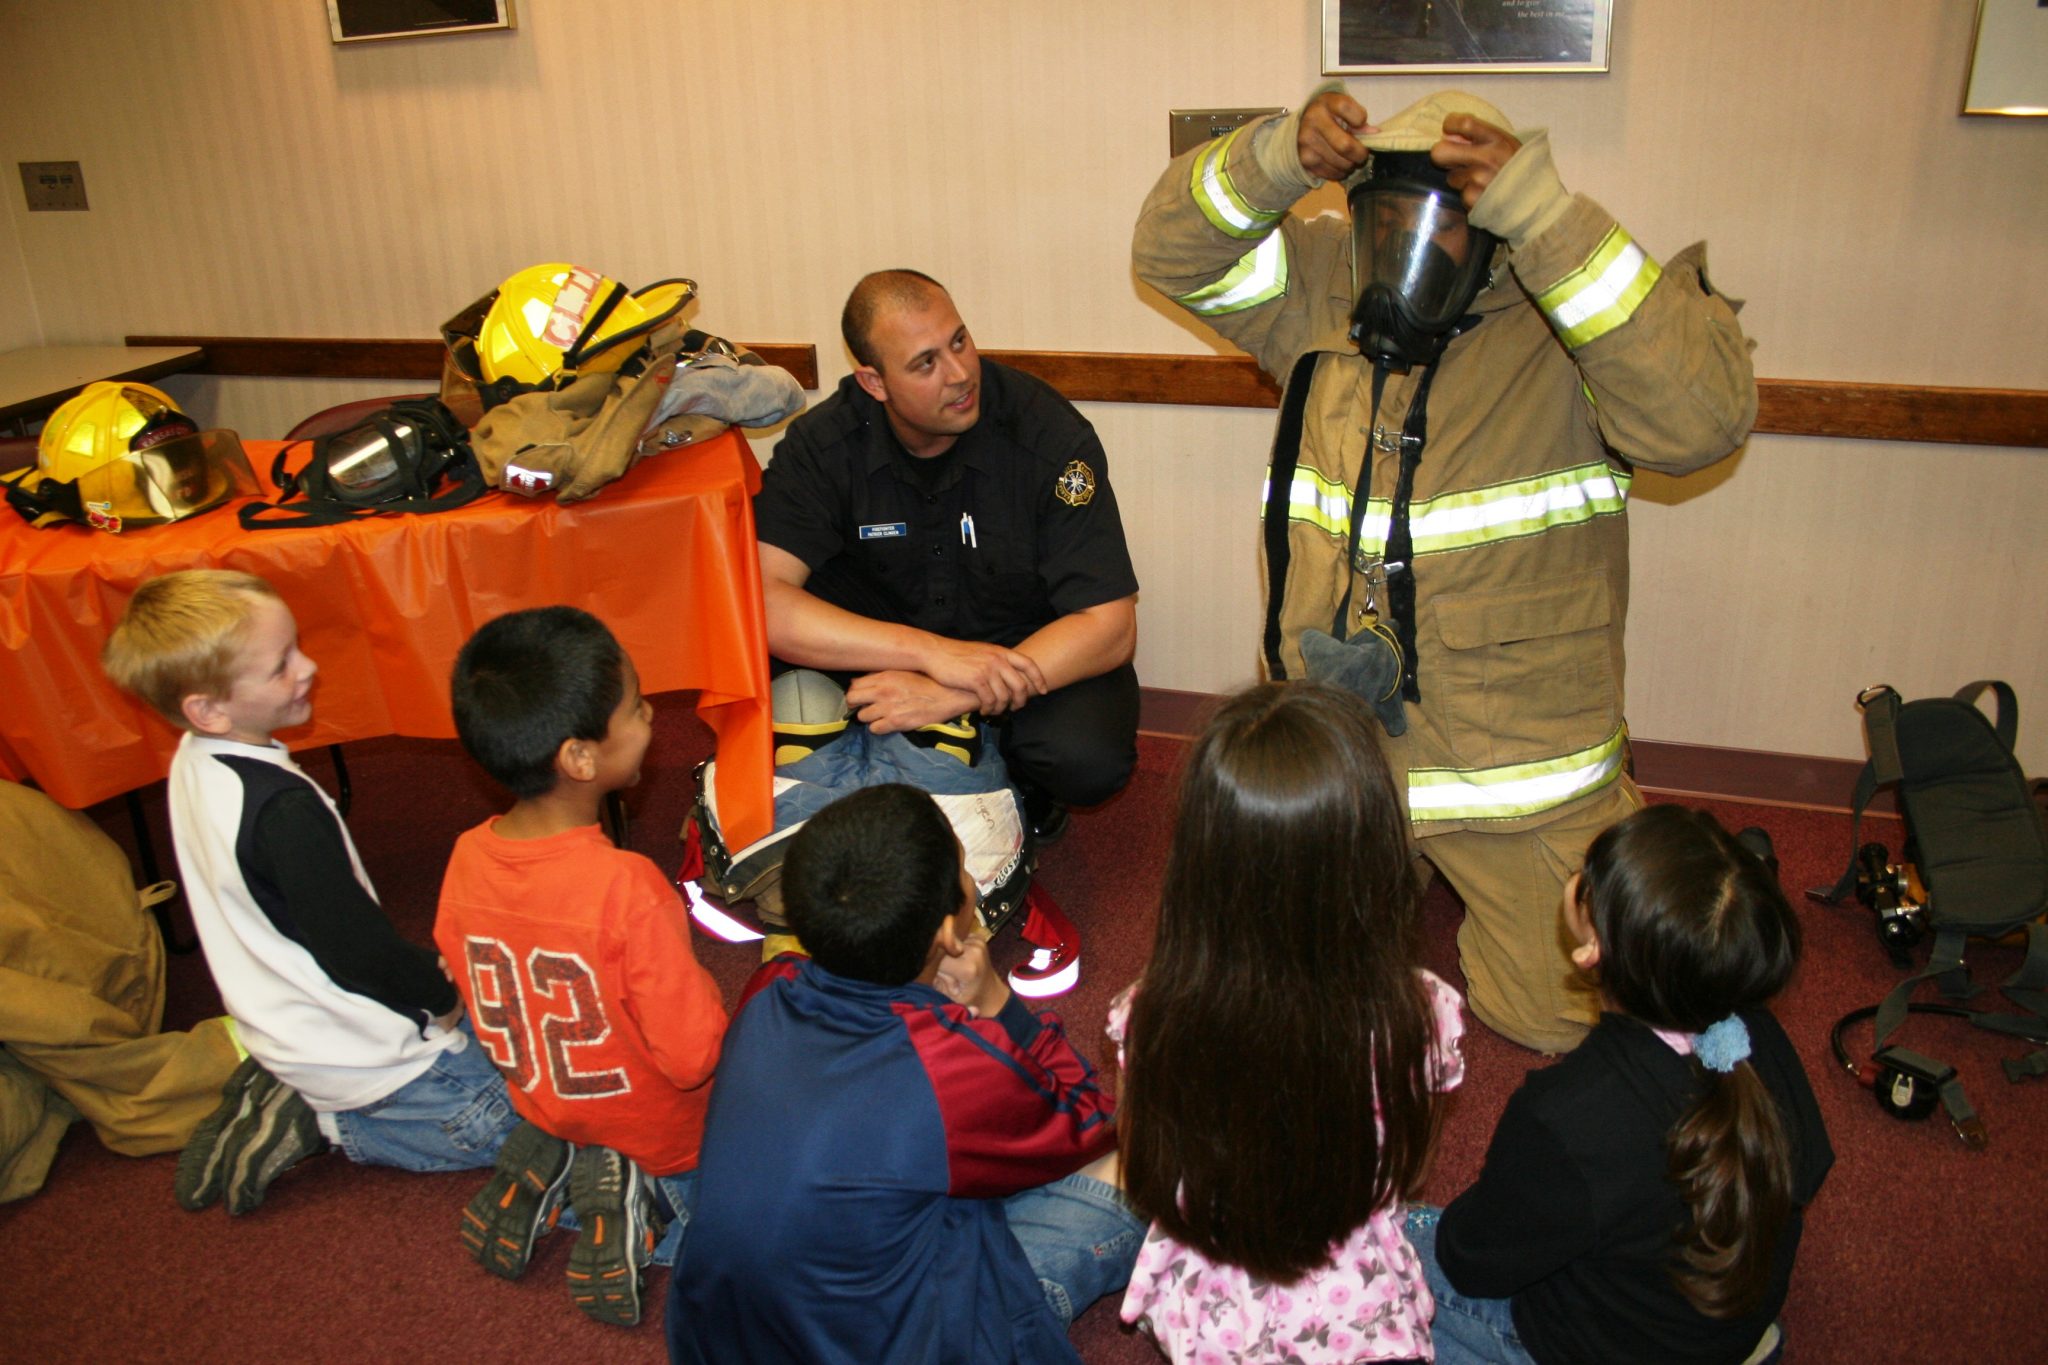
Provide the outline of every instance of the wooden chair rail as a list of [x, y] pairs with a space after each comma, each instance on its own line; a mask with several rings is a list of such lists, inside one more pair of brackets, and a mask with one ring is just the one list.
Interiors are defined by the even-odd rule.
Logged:
[[[169, 340], [131, 335], [124, 340], [131, 346], [181, 345], [203, 347], [206, 360], [190, 372], [205, 374], [266, 377], [410, 379], [439, 382], [447, 349], [438, 341], [279, 337], [185, 337]], [[769, 363], [786, 369], [808, 390], [818, 386], [816, 347], [809, 343], [745, 343], [741, 343]]]
[[[2048, 448], [2048, 391], [1761, 379], [1758, 432], [1825, 437]], [[1233, 356], [990, 350], [983, 354], [1045, 379], [1071, 400], [1255, 408], [1277, 407], [1277, 389], [1249, 358]], [[197, 373], [253, 376], [437, 380], [445, 351], [439, 342], [318, 338], [130, 336], [128, 345], [203, 346], [207, 358]], [[816, 346], [808, 343], [745, 343], [763, 359], [789, 370], [807, 390], [819, 387]]]
[[[1792, 435], [2048, 448], [2048, 391], [1922, 386], [1761, 378], [1757, 431]], [[1072, 401], [1138, 402], [1264, 408], [1278, 407], [1278, 387], [1245, 357], [1030, 351], [983, 351], [986, 355], [1043, 378]]]

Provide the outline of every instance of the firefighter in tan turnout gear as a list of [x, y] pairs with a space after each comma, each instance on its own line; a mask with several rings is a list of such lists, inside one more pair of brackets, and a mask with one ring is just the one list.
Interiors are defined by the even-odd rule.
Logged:
[[[1543, 131], [1517, 135], [1491, 105], [1454, 91], [1429, 97], [1376, 127], [1350, 95], [1325, 87], [1301, 111], [1247, 126], [1175, 159], [1144, 203], [1133, 245], [1137, 274], [1253, 356], [1286, 389], [1265, 499], [1266, 665], [1273, 676], [1326, 678], [1377, 703], [1421, 851], [1466, 903], [1458, 945], [1474, 1012], [1499, 1034], [1546, 1053], [1571, 1049], [1597, 1015], [1597, 1000], [1573, 972], [1557, 927], [1561, 890], [1594, 834], [1641, 803], [1624, 769], [1623, 636], [1628, 587], [1627, 489], [1635, 466], [1680, 474], [1727, 456], [1747, 438], [1757, 408], [1754, 376], [1735, 306], [1708, 285], [1703, 244], [1658, 265], [1601, 206], [1562, 187]], [[1345, 180], [1351, 215], [1302, 219], [1287, 209], [1326, 180]]]

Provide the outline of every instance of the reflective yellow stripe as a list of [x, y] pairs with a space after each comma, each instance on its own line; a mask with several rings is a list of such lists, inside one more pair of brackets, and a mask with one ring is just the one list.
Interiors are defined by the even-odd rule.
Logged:
[[1549, 810], [1607, 785], [1621, 772], [1624, 726], [1598, 745], [1553, 759], [1484, 769], [1414, 769], [1408, 775], [1408, 790], [1411, 820], [1416, 823], [1459, 820], [1519, 818]]
[[1275, 230], [1236, 263], [1229, 272], [1212, 284], [1176, 299], [1181, 305], [1198, 314], [1218, 315], [1247, 309], [1285, 294], [1288, 280], [1287, 256], [1283, 234]]
[[[1289, 491], [1289, 520], [1309, 523], [1334, 535], [1348, 535], [1351, 500], [1350, 490], [1341, 482], [1329, 479], [1311, 467], [1298, 464]], [[1265, 508], [1271, 497], [1271, 472], [1269, 467], [1260, 506]]]
[[1628, 479], [1603, 462], [1595, 463], [1482, 489], [1445, 494], [1410, 506], [1410, 528], [1415, 555], [1420, 556], [1533, 535], [1559, 526], [1581, 524], [1596, 517], [1624, 511]]
[[1537, 302], [1569, 348], [1576, 349], [1627, 322], [1661, 275], [1661, 268], [1615, 224], [1585, 263], [1537, 296]]
[[1227, 157], [1236, 140], [1251, 126], [1246, 124], [1222, 139], [1209, 143], [1193, 162], [1191, 180], [1192, 197], [1207, 220], [1220, 231], [1235, 237], [1250, 238], [1262, 236], [1284, 216], [1285, 210], [1264, 210], [1251, 205], [1236, 189], [1225, 168]]
[[[1631, 476], [1599, 461], [1582, 466], [1486, 488], [1445, 494], [1410, 506], [1410, 532], [1416, 557], [1518, 538], [1624, 511]], [[1309, 523], [1335, 536], [1348, 536], [1352, 497], [1346, 486], [1306, 466], [1298, 467], [1289, 494], [1289, 520]], [[1391, 500], [1370, 497], [1360, 523], [1360, 554], [1368, 559], [1383, 556], [1391, 525]], [[1270, 496], [1270, 475], [1260, 506]]]

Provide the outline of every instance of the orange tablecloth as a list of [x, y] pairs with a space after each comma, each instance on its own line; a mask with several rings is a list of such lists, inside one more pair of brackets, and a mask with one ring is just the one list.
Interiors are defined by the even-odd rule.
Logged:
[[[736, 430], [696, 446], [650, 458], [591, 500], [568, 507], [495, 493], [454, 512], [380, 517], [336, 527], [244, 530], [229, 507], [184, 522], [115, 536], [72, 526], [37, 532], [9, 512], [0, 526], [0, 778], [31, 779], [67, 807], [84, 807], [165, 775], [178, 732], [107, 682], [97, 662], [100, 649], [132, 590], [149, 576], [182, 568], [221, 567], [253, 572], [273, 583], [297, 617], [304, 649], [320, 666], [311, 723], [278, 736], [293, 750], [390, 734], [453, 738], [447, 683], [458, 647], [479, 624], [512, 609], [557, 603], [578, 604], [607, 622], [633, 657], [646, 693], [698, 689], [698, 709], [718, 736], [723, 824], [737, 847], [767, 834], [772, 826], [770, 719], [766, 643], [750, 495], [759, 485], [759, 467]], [[279, 442], [248, 442], [251, 465], [266, 476]]]

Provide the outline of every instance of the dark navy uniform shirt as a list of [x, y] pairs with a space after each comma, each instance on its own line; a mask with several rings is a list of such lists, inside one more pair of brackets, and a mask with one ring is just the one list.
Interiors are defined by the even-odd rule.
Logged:
[[880, 405], [849, 374], [832, 396], [791, 423], [753, 501], [759, 539], [795, 556], [811, 570], [808, 592], [866, 617], [905, 624], [946, 637], [1013, 646], [1054, 619], [1132, 595], [1137, 588], [1102, 447], [1091, 425], [1048, 385], [1031, 376], [983, 359], [980, 420], [937, 460], [938, 471], [904, 451]]

